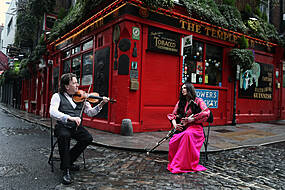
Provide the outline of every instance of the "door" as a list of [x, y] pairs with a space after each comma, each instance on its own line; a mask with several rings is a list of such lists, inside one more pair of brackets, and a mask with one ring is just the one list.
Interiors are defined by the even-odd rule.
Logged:
[[142, 83], [143, 115], [142, 113], [143, 126], [142, 126], [145, 131], [161, 130], [165, 130], [170, 128], [170, 124], [167, 118], [167, 114], [171, 113], [178, 99], [179, 77], [179, 56], [164, 54], [162, 53], [146, 52], [146, 60], [142, 67]]

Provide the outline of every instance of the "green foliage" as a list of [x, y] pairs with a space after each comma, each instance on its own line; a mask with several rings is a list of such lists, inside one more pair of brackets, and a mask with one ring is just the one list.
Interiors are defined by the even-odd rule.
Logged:
[[262, 15], [263, 22], [264, 21], [266, 21], [267, 23], [268, 19], [267, 14], [264, 12]]
[[[23, 47], [31, 49], [31, 53], [17, 65], [14, 66], [12, 73], [21, 77], [25, 77], [25, 78], [31, 74], [29, 70], [32, 69], [33, 73], [32, 74], [36, 73], [36, 67], [42, 57], [46, 52], [46, 44], [44, 40], [43, 35], [40, 35], [42, 33], [42, 24], [44, 13], [48, 13], [52, 12], [53, 5], [55, 5], [55, 0], [44, 0], [46, 1], [38, 0], [30, 0], [28, 3], [26, 2], [19, 1], [19, 10], [17, 18], [17, 23], [16, 21], [17, 28], [15, 36], [15, 45], [19, 47]], [[38, 38], [41, 36], [40, 40]]]
[[30, 4], [31, 14], [36, 17], [37, 17], [38, 20], [41, 20], [44, 14], [44, 13], [51, 12], [52, 12], [53, 8], [53, 6], [56, 2], [56, 0], [30, 0], [29, 2]]
[[17, 27], [17, 29], [15, 35], [15, 45], [17, 46], [24, 47], [28, 47], [32, 48], [33, 46], [33, 42], [36, 40], [37, 36], [37, 25], [38, 21], [31, 13], [30, 6], [29, 8], [28, 3], [18, 14], [16, 23]]
[[160, 7], [165, 8], [172, 8], [174, 4], [173, 5], [173, 0], [155, 0], [157, 1], [151, 0], [142, 0], [143, 3], [148, 7], [156, 9]]
[[249, 47], [248, 40], [248, 39], [243, 36], [240, 38], [239, 37], [238, 43], [241, 49], [247, 49]]
[[57, 17], [57, 19], [62, 20], [68, 13], [69, 12], [65, 9], [61, 7], [59, 10]]
[[55, 22], [54, 26], [51, 31], [51, 33], [48, 38], [49, 41], [53, 41], [57, 39], [59, 37], [63, 35], [74, 28], [74, 27], [79, 25], [90, 17], [95, 13], [94, 10], [97, 10], [98, 6], [104, 2], [104, 0], [98, 0], [94, 2], [93, 0], [82, 0], [76, 2], [75, 6], [70, 9], [68, 13], [63, 19], [59, 19]]
[[243, 49], [233, 48], [229, 53], [229, 57], [233, 64], [232, 66], [234, 67], [238, 64], [240, 65], [241, 69], [246, 70], [251, 68], [253, 64], [254, 60], [254, 58], [253, 51], [248, 49]]
[[233, 6], [229, 5], [219, 5], [219, 9], [221, 13], [227, 21], [229, 25], [228, 29], [230, 29], [234, 31], [245, 33], [247, 32], [247, 28], [243, 22], [241, 16], [241, 15], [237, 8]]
[[223, 16], [219, 10], [217, 4], [213, 1], [215, 0], [198, 0], [200, 1], [194, 0], [182, 0], [183, 3], [186, 7], [191, 17], [207, 22], [212, 24], [226, 28], [229, 28], [229, 25], [227, 21]]
[[27, 59], [22, 59], [20, 63], [19, 74], [19, 75], [21, 78], [25, 78], [25, 79], [29, 78], [31, 74], [28, 68], [29, 62], [30, 60], [26, 58]]
[[262, 16], [262, 12], [261, 12], [259, 7], [256, 7], [254, 11], [254, 12], [260, 19]]
[[227, 5], [232, 6], [234, 7], [236, 2], [236, 0], [223, 0], [223, 4]]
[[248, 4], [246, 4], [245, 7], [245, 12], [249, 15], [253, 14], [252, 13], [252, 9], [250, 5]]
[[279, 36], [279, 35], [276, 29], [273, 25], [262, 19], [258, 18], [258, 20], [248, 20], [247, 23], [248, 28], [250, 29], [249, 34], [250, 36], [254, 37], [267, 41], [271, 41], [280, 44], [282, 40]]

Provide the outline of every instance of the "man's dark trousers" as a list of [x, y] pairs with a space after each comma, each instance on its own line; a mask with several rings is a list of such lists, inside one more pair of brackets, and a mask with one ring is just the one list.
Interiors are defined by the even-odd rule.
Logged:
[[[78, 126], [77, 131], [75, 127], [71, 128], [68, 128], [62, 125], [57, 124], [55, 128], [55, 136], [57, 137], [58, 141], [59, 152], [61, 161], [61, 169], [69, 169], [70, 167], [76, 160], [85, 149], [87, 146], [91, 144], [93, 139], [89, 132], [84, 128], [82, 126]], [[75, 146], [71, 149], [70, 148], [70, 140], [74, 138], [77, 142]]]

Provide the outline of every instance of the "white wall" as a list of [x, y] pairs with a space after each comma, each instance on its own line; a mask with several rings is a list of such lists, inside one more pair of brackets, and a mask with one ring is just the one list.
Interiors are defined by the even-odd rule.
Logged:
[[[3, 40], [3, 43], [1, 43], [0, 50], [1, 51], [5, 54], [7, 55], [7, 46], [14, 43], [16, 27], [17, 8], [17, 0], [12, 0], [8, 9], [6, 13], [6, 18], [4, 28], [1, 35], [1, 40]], [[12, 25], [8, 26], [10, 22], [12, 23], [10, 24]]]

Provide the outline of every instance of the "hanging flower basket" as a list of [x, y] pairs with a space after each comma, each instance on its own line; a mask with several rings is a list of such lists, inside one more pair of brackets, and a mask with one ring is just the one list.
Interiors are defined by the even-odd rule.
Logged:
[[232, 66], [235, 67], [239, 64], [241, 68], [241, 69], [246, 70], [250, 69], [252, 66], [254, 62], [254, 58], [253, 51], [248, 49], [243, 49], [233, 48], [229, 53], [229, 57], [232, 63]]

